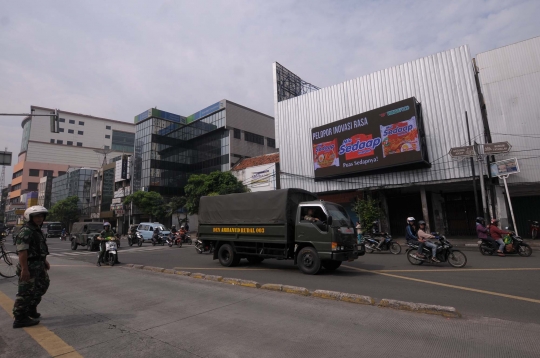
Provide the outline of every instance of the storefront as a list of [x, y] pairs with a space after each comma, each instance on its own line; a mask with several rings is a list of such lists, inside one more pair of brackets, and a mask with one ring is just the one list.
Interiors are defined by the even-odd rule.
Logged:
[[450, 148], [468, 144], [468, 129], [472, 139], [480, 143], [484, 141], [484, 128], [469, 48], [462, 46], [322, 89], [303, 80], [278, 63], [274, 63], [276, 141], [280, 152], [281, 188], [301, 188], [319, 194], [321, 198], [343, 204], [351, 212], [355, 199], [370, 196], [380, 201], [383, 214], [380, 220], [384, 229], [398, 236], [403, 234], [408, 216], [426, 220], [430, 224], [430, 229], [454, 235], [474, 235], [474, 219], [477, 215], [472, 182], [473, 177], [470, 161], [453, 160], [448, 154]]

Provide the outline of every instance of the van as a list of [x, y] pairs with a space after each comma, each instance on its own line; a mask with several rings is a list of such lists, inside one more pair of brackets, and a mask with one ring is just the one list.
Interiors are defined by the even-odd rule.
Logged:
[[158, 222], [151, 223], [147, 222], [143, 222], [145, 223], [140, 223], [137, 229], [137, 230], [141, 235], [143, 237], [143, 241], [151, 241], [154, 231], [156, 227], [159, 227], [161, 233], [167, 236], [170, 232], [164, 225]]

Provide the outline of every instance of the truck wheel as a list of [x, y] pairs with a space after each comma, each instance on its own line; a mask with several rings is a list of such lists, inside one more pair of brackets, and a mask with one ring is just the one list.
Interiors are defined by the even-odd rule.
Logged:
[[76, 250], [78, 246], [77, 242], [73, 239], [71, 242], [71, 248], [72, 250]]
[[218, 254], [218, 258], [221, 265], [227, 267], [232, 267], [238, 265], [238, 264], [240, 260], [240, 256], [234, 253], [234, 251], [233, 247], [229, 244], [223, 244], [219, 249]]
[[262, 262], [265, 259], [260, 257], [254, 256], [247, 256], [246, 258], [249, 263], [252, 264], [258, 264]]
[[316, 250], [312, 247], [305, 247], [299, 251], [297, 260], [299, 268], [303, 273], [313, 275], [317, 274], [321, 268], [321, 261], [318, 255]]
[[342, 261], [330, 260], [324, 260], [326, 261], [322, 261], [322, 265], [325, 269], [329, 271], [333, 271], [340, 267], [342, 263]]

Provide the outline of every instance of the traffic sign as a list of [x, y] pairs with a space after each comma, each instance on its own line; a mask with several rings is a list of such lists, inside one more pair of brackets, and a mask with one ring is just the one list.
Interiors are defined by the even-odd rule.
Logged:
[[472, 146], [467, 146], [451, 148], [449, 152], [450, 156], [455, 157], [473, 157], [477, 154], [475, 154], [474, 146], [470, 145]]
[[483, 145], [484, 153], [486, 155], [496, 154], [503, 153], [508, 153], [512, 147], [508, 141], [504, 141], [506, 142], [487, 143]]

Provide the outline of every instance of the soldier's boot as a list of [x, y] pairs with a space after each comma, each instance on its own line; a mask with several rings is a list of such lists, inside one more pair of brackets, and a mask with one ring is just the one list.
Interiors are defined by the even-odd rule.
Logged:
[[37, 313], [37, 307], [32, 307], [29, 309], [28, 316], [33, 319], [37, 319], [41, 317], [41, 315], [38, 311]]
[[26, 317], [22, 318], [19, 318], [14, 320], [13, 324], [13, 328], [20, 328], [33, 326], [39, 324], [40, 322], [39, 320], [30, 318], [31, 317]]

